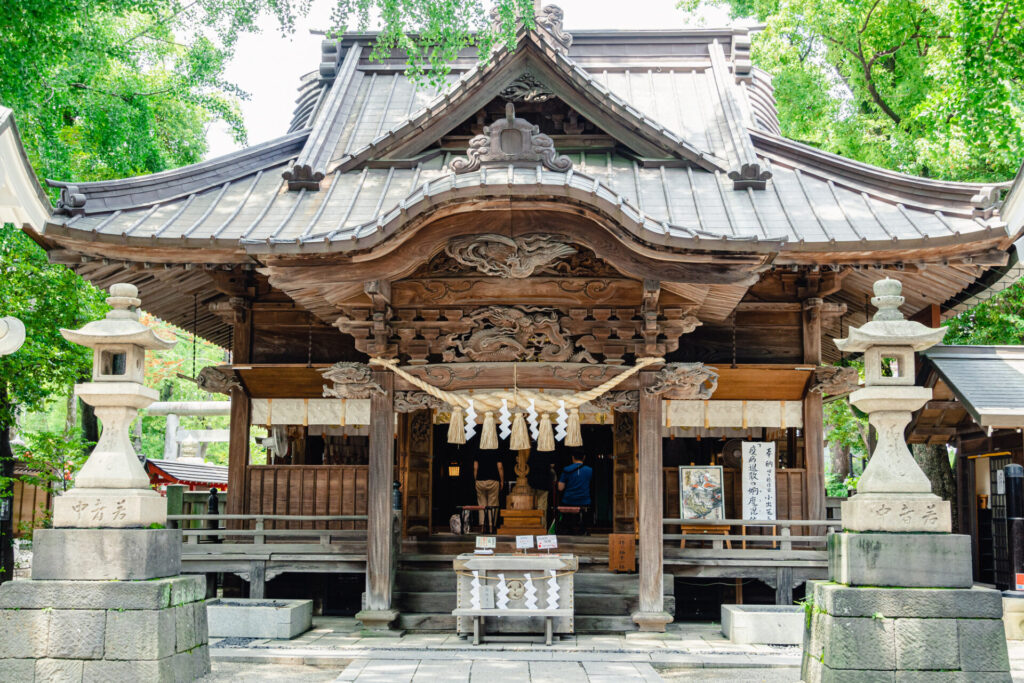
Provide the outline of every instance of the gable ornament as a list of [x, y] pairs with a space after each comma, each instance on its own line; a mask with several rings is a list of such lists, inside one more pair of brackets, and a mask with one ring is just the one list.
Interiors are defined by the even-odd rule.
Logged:
[[374, 393], [385, 393], [382, 387], [372, 379], [372, 371], [368, 365], [356, 362], [338, 362], [330, 367], [320, 371], [325, 380], [332, 382], [332, 385], [323, 385], [323, 396], [327, 398], [340, 398], [345, 399], [368, 398]]
[[546, 30], [555, 43], [555, 49], [562, 54], [568, 54], [570, 48], [573, 42], [573, 36], [563, 29], [564, 15], [564, 10], [558, 6], [553, 4], [545, 6], [541, 9], [540, 13], [536, 15], [535, 20], [537, 26]]
[[513, 102], [545, 102], [554, 96], [553, 92], [536, 78], [531, 72], [525, 71], [499, 93], [500, 98]]
[[462, 265], [474, 268], [483, 275], [508, 279], [524, 279], [534, 274], [549, 271], [552, 262], [577, 254], [577, 249], [556, 236], [544, 234], [536, 234], [513, 237], [496, 234], [485, 234], [468, 236], [452, 239], [445, 248], [446, 255]]
[[572, 168], [572, 162], [567, 156], [558, 154], [551, 137], [541, 133], [539, 127], [515, 116], [515, 108], [513, 102], [507, 102], [505, 117], [483, 128], [483, 133], [471, 138], [466, 157], [455, 158], [450, 165], [455, 174], [477, 171], [484, 165], [504, 164], [532, 166], [538, 162], [552, 171], [565, 172]]
[[717, 388], [719, 376], [716, 368], [706, 366], [701, 362], [693, 363], [669, 363], [655, 374], [655, 383], [651, 386], [644, 389], [648, 395], [657, 396], [671, 392], [672, 398], [686, 400], [709, 400]]

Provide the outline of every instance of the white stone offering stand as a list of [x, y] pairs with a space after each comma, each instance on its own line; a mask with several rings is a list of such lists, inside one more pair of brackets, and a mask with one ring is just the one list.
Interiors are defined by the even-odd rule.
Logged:
[[903, 302], [900, 282], [888, 278], [875, 283], [872, 303], [879, 309], [873, 319], [835, 343], [841, 351], [864, 353], [866, 386], [850, 395], [851, 404], [867, 413], [877, 435], [877, 445], [859, 482], [857, 494], [842, 504], [843, 532], [828, 537], [830, 582], [808, 582], [802, 677], [807, 683], [872, 680], [1009, 681], [1009, 663], [1003, 630], [1001, 593], [990, 589], [973, 588], [970, 536], [951, 534], [951, 505], [932, 493], [930, 482], [914, 460], [903, 435], [913, 413], [932, 397], [931, 389], [914, 386], [915, 353], [941, 342], [945, 329], [934, 329], [904, 319], [898, 308]]
[[139, 299], [135, 285], [113, 284], [107, 302], [112, 308], [105, 318], [75, 330], [61, 330], [67, 340], [94, 348], [93, 381], [76, 385], [76, 394], [95, 408], [103, 427], [101, 438], [80, 472], [72, 489], [54, 501], [54, 528], [35, 531], [32, 580], [0, 584], [0, 669], [9, 680], [144, 681], [184, 681], [197, 679], [209, 672], [204, 576], [181, 576], [181, 530], [162, 528], [166, 521], [166, 500], [153, 489], [129, 438], [129, 427], [140, 409], [155, 401], [157, 393], [143, 385], [145, 350], [173, 347], [139, 322]]

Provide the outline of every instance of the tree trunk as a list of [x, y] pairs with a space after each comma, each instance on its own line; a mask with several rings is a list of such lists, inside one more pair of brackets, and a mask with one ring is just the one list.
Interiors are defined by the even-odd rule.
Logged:
[[955, 479], [953, 469], [950, 464], [948, 449], [945, 444], [932, 445], [920, 444], [911, 444], [911, 450], [915, 460], [927, 476], [931, 483], [933, 493], [951, 504], [952, 510], [952, 525], [954, 529], [958, 528], [957, 511], [957, 496]]
[[830, 470], [837, 481], [842, 482], [850, 475], [849, 469], [850, 461], [849, 454], [850, 450], [849, 446], [842, 445], [835, 442], [830, 442]]
[[78, 410], [78, 400], [75, 394], [73, 384], [69, 389], [66, 400], [66, 414], [64, 431], [66, 435], [71, 435], [77, 424]]
[[[85, 403], [79, 399], [79, 408], [81, 412], [82, 436], [85, 441], [95, 444], [99, 439], [99, 424], [94, 411], [93, 407]], [[91, 446], [86, 449], [91, 452]]]
[[[13, 499], [10, 508], [10, 512], [5, 520], [0, 520], [0, 584], [13, 579], [14, 562], [13, 533]], [[10, 482], [14, 475], [14, 464], [13, 455], [10, 445], [10, 426], [0, 423], [0, 480]], [[0, 383], [0, 406], [6, 405], [8, 400], [6, 383]], [[13, 496], [13, 490], [6, 490], [3, 496]]]

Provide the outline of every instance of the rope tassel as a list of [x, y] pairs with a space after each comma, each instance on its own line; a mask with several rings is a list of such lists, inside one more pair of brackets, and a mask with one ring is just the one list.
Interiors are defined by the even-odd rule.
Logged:
[[581, 427], [579, 409], [574, 408], [570, 412], [568, 419], [566, 436], [565, 441], [566, 446], [571, 447], [580, 447], [583, 445], [581, 431]]
[[461, 406], [456, 405], [453, 409], [449, 424], [447, 443], [461, 445], [466, 443], [463, 424], [465, 419], [465, 415]]
[[484, 418], [481, 436], [480, 447], [481, 450], [488, 450], [497, 449], [498, 445], [498, 439], [495, 420], [493, 412], [487, 411]]
[[514, 451], [530, 449], [530, 444], [526, 422], [523, 413], [517, 412], [514, 416], [509, 447]]
[[553, 429], [548, 412], [544, 413], [539, 422], [539, 434], [537, 442], [537, 450], [541, 452], [550, 452], [555, 450], [555, 443]]

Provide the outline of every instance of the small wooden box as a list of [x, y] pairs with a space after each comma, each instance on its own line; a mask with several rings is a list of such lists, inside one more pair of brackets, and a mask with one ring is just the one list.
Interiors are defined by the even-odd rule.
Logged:
[[634, 534], [628, 533], [626, 534], [609, 534], [608, 538], [609, 546], [609, 570], [616, 572], [636, 572], [636, 551]]

